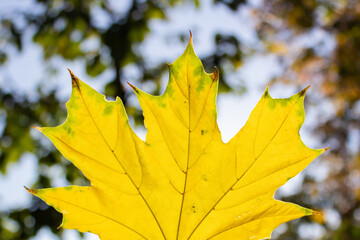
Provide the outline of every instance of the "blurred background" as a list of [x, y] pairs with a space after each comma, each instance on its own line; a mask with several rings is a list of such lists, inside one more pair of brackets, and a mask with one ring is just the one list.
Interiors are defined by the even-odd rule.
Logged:
[[166, 63], [174, 61], [185, 49], [189, 36], [189, 29], [193, 33], [195, 50], [203, 62], [206, 71], [213, 72], [216, 65], [220, 71], [220, 81], [218, 102], [219, 114], [218, 121], [224, 141], [228, 141], [243, 125], [269, 82], [272, 97], [288, 97], [305, 87], [311, 85], [305, 102], [307, 117], [300, 134], [307, 145], [314, 148], [331, 147], [330, 151], [318, 158], [303, 172], [277, 191], [276, 198], [292, 202], [324, 212], [324, 218], [302, 218], [280, 226], [273, 232], [273, 239], [289, 240], [304, 239], [354, 240], [360, 238], [360, 1], [356, 0], [161, 0], [84, 0], [0, 0], [0, 239], [5, 240], [99, 239], [91, 234], [81, 234], [76, 231], [57, 229], [61, 222], [61, 215], [38, 199], [34, 198], [23, 189], [23, 185], [34, 188], [89, 184], [80, 171], [62, 157], [49, 141], [30, 126], [55, 126], [61, 124], [66, 116], [65, 103], [70, 96], [71, 82], [66, 67], [70, 68], [80, 78], [111, 99], [120, 96], [125, 104], [132, 126], [141, 137], [146, 136], [141, 111], [136, 98], [125, 82], [129, 82], [152, 94], [161, 94], [166, 85], [168, 75]]

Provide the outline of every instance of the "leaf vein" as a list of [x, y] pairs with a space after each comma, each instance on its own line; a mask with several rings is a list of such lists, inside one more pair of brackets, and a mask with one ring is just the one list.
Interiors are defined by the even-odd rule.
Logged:
[[[90, 111], [84, 99], [81, 91], [79, 90], [80, 95], [85, 106], [88, 112], [90, 117], [94, 123], [94, 124], [102, 137], [103, 140], [107, 145], [113, 155], [117, 160], [120, 165], [124, 170], [126, 173], [126, 169], [123, 166], [121, 162], [118, 158], [116, 154], [112, 151], [110, 146], [101, 132], [95, 121], [95, 120]], [[141, 192], [137, 187], [134, 181], [128, 173], [127, 175], [134, 186], [137, 190], [138, 190], [139, 194], [147, 206], [158, 226], [164, 238], [165, 240], [166, 238], [161, 226], [158, 221], [154, 213], [150, 207], [149, 204]]]
[[[269, 218], [273, 218], [273, 216], [268, 216], [264, 217], [260, 217], [256, 219], [248, 221], [249, 222], [245, 222], [241, 224], [230, 228], [215, 234], [208, 238], [208, 240], [209, 240], [215, 237], [228, 231], [238, 227], [242, 227], [242, 226], [251, 222], [257, 221]], [[280, 215], [275, 217], [290, 217], [294, 216], [295, 217], [299, 215], [300, 214], [293, 214], [289, 215]]]
[[83, 207], [79, 205], [77, 205], [71, 202], [66, 201], [62, 199], [59, 199], [55, 197], [49, 196], [46, 197], [51, 198], [57, 201], [63, 202], [70, 205], [81, 209], [100, 216], [110, 220], [130, 230], [134, 232], [140, 236], [145, 239], [148, 239], [140, 233], [134, 229], [110, 217], [100, 213]]

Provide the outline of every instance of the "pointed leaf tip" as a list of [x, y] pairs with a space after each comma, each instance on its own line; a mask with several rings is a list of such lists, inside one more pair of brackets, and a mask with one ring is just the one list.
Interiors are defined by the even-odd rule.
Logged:
[[312, 210], [312, 214], [315, 215], [325, 216], [324, 215], [324, 213], [320, 211], [318, 211]]
[[189, 29], [190, 39], [189, 37], [188, 47], [191, 46], [193, 46], [193, 38], [192, 33]]
[[212, 74], [211, 76], [213, 80], [214, 81], [218, 81], [219, 79], [219, 70], [215, 65], [215, 70]]
[[328, 148], [324, 148], [323, 151], [325, 152], [329, 150], [330, 149], [332, 148], [330, 147], [326, 147]]
[[71, 78], [72, 82], [72, 86], [75, 87], [80, 90], [79, 85], [79, 80], [72, 71], [68, 68], [66, 69], [69, 71]]
[[267, 86], [263, 94], [263, 97], [268, 98], [266, 97], [270, 97], [269, 90], [269, 84], [267, 84]]
[[127, 82], [127, 83], [132, 89], [136, 94], [139, 94], [139, 90], [133, 85], [131, 83]]
[[298, 93], [299, 95], [299, 97], [301, 97], [305, 95], [307, 91], [311, 86], [310, 84], [309, 86], [308, 86]]
[[42, 132], [42, 128], [34, 125], [32, 125], [32, 127], [41, 132]]
[[28, 188], [25, 186], [24, 187], [28, 192], [32, 194], [36, 194], [37, 190], [33, 190]]

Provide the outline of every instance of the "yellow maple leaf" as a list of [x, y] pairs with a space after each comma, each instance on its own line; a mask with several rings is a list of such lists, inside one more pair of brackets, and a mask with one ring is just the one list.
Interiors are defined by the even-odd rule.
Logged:
[[191, 39], [185, 51], [174, 63], [169, 65], [170, 75], [166, 91], [160, 96], [152, 96], [132, 86], [143, 110], [147, 130], [146, 141], [139, 139], [130, 127], [124, 107], [120, 99], [108, 102], [103, 96], [81, 81], [70, 71], [73, 87], [71, 97], [67, 104], [68, 116], [64, 124], [57, 127], [37, 128], [52, 141], [65, 157], [78, 167], [91, 182], [91, 186], [73, 186], [29, 191], [63, 214], [62, 227], [97, 234], [103, 240], [134, 239], [165, 240], [240, 239], [261, 239], [269, 237], [273, 229], [280, 224], [315, 212], [297, 205], [276, 200], [272, 197], [277, 189], [301, 171], [316, 157], [327, 149], [311, 149], [305, 146], [298, 135], [304, 119], [303, 101], [306, 89], [287, 99], [273, 99], [266, 90], [243, 128], [227, 143], [223, 143], [217, 123], [216, 99], [218, 84], [218, 71], [208, 75], [203, 69], [202, 63], [195, 54]]

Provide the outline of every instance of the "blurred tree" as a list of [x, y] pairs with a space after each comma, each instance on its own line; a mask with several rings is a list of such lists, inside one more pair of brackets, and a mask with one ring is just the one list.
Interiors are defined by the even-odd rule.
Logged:
[[[341, 222], [340, 227], [335, 228], [330, 224], [319, 223], [325, 231], [324, 239], [360, 239], [360, 233], [360, 148], [360, 79], [360, 60], [360, 3], [356, 0], [270, 0], [266, 1], [226, 0], [213, 0], [214, 6], [225, 6], [231, 11], [237, 11], [244, 7], [252, 10], [258, 38], [264, 53], [277, 55], [283, 71], [274, 81], [302, 85], [310, 79], [326, 100], [319, 102], [320, 97], [307, 98], [309, 102], [322, 104], [327, 107], [319, 111], [319, 124], [312, 129], [331, 150], [322, 160], [327, 163], [328, 170], [326, 179], [320, 182], [310, 174], [304, 178], [302, 193], [284, 197], [305, 206], [315, 206], [319, 209], [330, 209], [339, 214]], [[153, 82], [156, 86], [154, 93], [160, 93], [160, 80], [166, 69], [165, 63], [150, 67], [144, 59], [139, 48], [149, 33], [149, 23], [154, 19], [166, 19], [167, 9], [184, 2], [194, 3], [198, 8], [202, 7], [201, 1], [174, 0], [170, 1], [152, 0], [129, 0], [128, 5], [120, 11], [113, 8], [110, 0], [35, 0], [33, 12], [12, 12], [0, 17], [0, 63], [5, 63], [9, 57], [12, 48], [22, 51], [26, 31], [30, 28], [34, 30], [32, 41], [43, 48], [44, 59], [48, 62], [57, 57], [70, 60], [82, 59], [85, 63], [85, 68], [89, 76], [96, 76], [109, 69], [114, 73], [112, 79], [106, 79], [105, 94], [111, 97], [120, 96], [137, 124], [142, 122], [141, 113], [128, 102], [128, 95], [124, 88], [123, 67], [134, 63], [140, 72], [139, 83]], [[31, 136], [31, 125], [52, 126], [60, 124], [65, 118], [64, 104], [56, 98], [56, 92], [43, 92], [39, 85], [37, 101], [31, 100], [15, 91], [0, 90], [0, 120], [4, 126], [0, 134], [0, 169], [4, 174], [10, 162], [16, 162], [26, 152], [31, 152], [39, 159], [38, 166], [39, 176], [34, 188], [51, 187], [52, 180], [48, 173], [50, 167], [55, 165], [66, 174], [66, 179], [71, 183], [86, 184], [86, 180], [75, 168], [61, 157], [57, 151], [46, 143]], [[49, 226], [52, 231], [61, 237], [63, 231], [57, 228], [61, 221], [61, 216], [38, 200], [34, 198], [30, 209], [13, 209], [0, 214], [0, 239], [28, 239], [33, 236], [44, 226]], [[243, 43], [236, 36], [217, 33], [214, 37], [215, 49], [202, 59], [209, 72], [214, 65], [220, 68], [220, 91], [235, 90], [226, 77], [226, 66], [230, 65], [235, 70], [248, 57], [243, 50]], [[278, 239], [301, 239], [300, 231], [309, 224], [315, 224], [308, 219], [302, 219], [290, 223]], [[5, 227], [8, 222], [16, 223], [18, 231], [10, 231]], [[184, 33], [179, 33], [179, 38], [184, 40]]]
[[[328, 169], [326, 180], [317, 181], [315, 176], [306, 175], [301, 193], [285, 198], [305, 205], [336, 212], [341, 222], [339, 227], [319, 221], [325, 231], [325, 235], [321, 239], [340, 239], [345, 240], [360, 239], [360, 104], [360, 2], [356, 0], [338, 1], [308, 0], [304, 1], [296, 0], [269, 0], [262, 3], [258, 8], [254, 9], [254, 16], [256, 16], [258, 37], [268, 46], [283, 45], [288, 51], [286, 55], [279, 53], [279, 62], [283, 68], [283, 72], [274, 81], [294, 84], [294, 82], [302, 85], [306, 82], [311, 82], [322, 96], [310, 96], [309, 101], [317, 105], [318, 113], [318, 124], [311, 129], [320, 137], [325, 146], [332, 146], [331, 151], [322, 158]], [[288, 231], [281, 235], [278, 239], [300, 239], [301, 234], [296, 236], [292, 232], [299, 232], [306, 223], [307, 219], [302, 220], [288, 224]]]
[[[124, 88], [125, 83], [122, 70], [126, 65], [135, 64], [139, 74], [139, 83], [152, 81], [156, 86], [153, 93], [160, 94], [160, 78], [167, 69], [166, 62], [156, 66], [149, 66], [144, 59], [139, 48], [149, 32], [149, 23], [154, 19], [166, 19], [166, 10], [177, 4], [181, 4], [185, 1], [137, 0], [124, 1], [125, 5], [121, 10], [114, 9], [112, 1], [104, 0], [36, 0], [30, 10], [9, 12], [0, 16], [0, 63], [6, 63], [14, 48], [22, 52], [25, 36], [30, 28], [33, 32], [32, 41], [43, 49], [43, 56], [48, 68], [47, 72], [56, 73], [57, 67], [52, 65], [52, 59], [59, 57], [71, 61], [81, 59], [84, 63], [86, 71], [89, 76], [96, 76], [105, 71], [113, 71], [113, 79], [106, 79], [106, 83], [104, 91], [109, 98], [119, 96], [127, 107], [128, 112], [137, 124], [142, 124], [142, 116], [140, 111], [128, 103], [128, 95]], [[38, 96], [35, 100], [21, 94], [15, 89], [10, 91], [0, 90], [0, 118], [2, 125], [0, 148], [0, 170], [4, 175], [10, 164], [18, 161], [23, 154], [29, 152], [35, 155], [38, 160], [38, 178], [33, 188], [42, 188], [51, 187], [53, 178], [49, 173], [50, 168], [55, 167], [66, 174], [66, 180], [72, 184], [88, 184], [80, 172], [60, 155], [52, 146], [40, 139], [34, 138], [31, 126], [55, 126], [60, 124], [64, 121], [66, 114], [64, 103], [56, 98], [56, 90], [49, 93], [42, 91], [40, 83], [37, 90]], [[48, 226], [52, 232], [61, 237], [63, 230], [57, 228], [61, 222], [61, 215], [54, 210], [48, 207], [38, 199], [34, 198], [29, 209], [12, 209], [0, 213], [0, 239], [18, 239], [24, 240], [35, 236], [42, 227]], [[222, 61], [227, 61], [235, 68], [240, 65], [242, 58], [239, 41], [233, 36], [218, 34], [214, 38], [216, 46], [215, 52], [204, 57], [206, 64], [211, 71], [214, 66], [219, 66], [220, 74], [223, 75]], [[232, 88], [223, 80], [220, 86], [220, 91], [228, 91]], [[229, 48], [237, 50], [232, 53], [223, 49], [225, 45]], [[17, 227], [9, 230], [9, 223]], [[4, 75], [7, 81], [11, 81], [10, 76]], [[180, 38], [185, 39], [184, 34], [179, 33]], [[199, 1], [194, 1], [195, 6], [199, 6]]]

